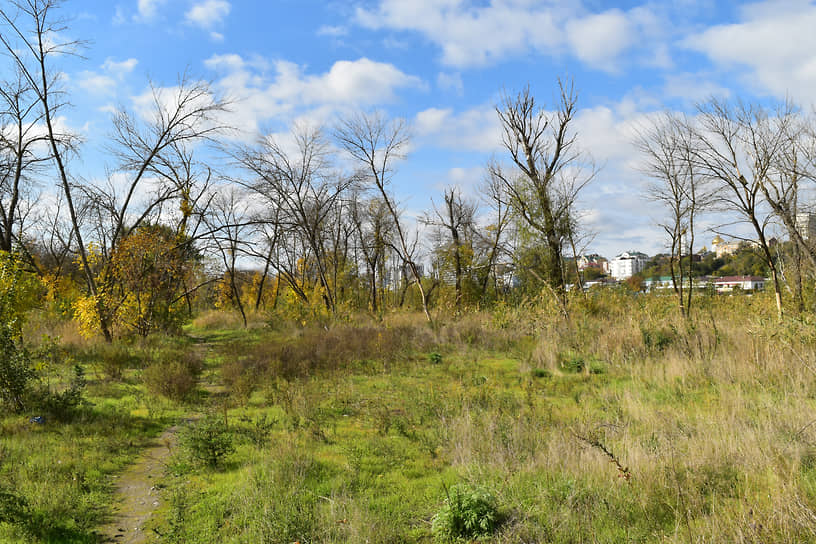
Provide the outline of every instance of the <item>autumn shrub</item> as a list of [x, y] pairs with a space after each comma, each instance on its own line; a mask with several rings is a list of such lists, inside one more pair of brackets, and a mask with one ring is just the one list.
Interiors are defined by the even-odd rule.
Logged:
[[94, 362], [101, 374], [111, 380], [121, 380], [125, 370], [141, 366], [141, 360], [130, 345], [119, 343], [98, 342], [90, 348], [88, 355]]
[[642, 341], [647, 350], [659, 352], [664, 350], [671, 345], [677, 340], [677, 335], [676, 331], [664, 326], [657, 326], [641, 325], [641, 331]]
[[203, 367], [201, 359], [192, 351], [185, 351], [167, 350], [156, 357], [142, 372], [142, 378], [145, 385], [151, 393], [161, 395], [170, 399], [178, 401], [186, 400], [195, 389], [198, 379]]
[[389, 327], [365, 325], [359, 326], [342, 325], [330, 329], [312, 328], [301, 330], [294, 337], [283, 342], [263, 342], [251, 347], [242, 348], [245, 361], [229, 363], [233, 367], [227, 371], [228, 379], [235, 380], [249, 369], [257, 375], [268, 369], [272, 374], [289, 379], [308, 376], [316, 372], [346, 370], [360, 363], [364, 366], [373, 361], [388, 364], [392, 364], [410, 359], [413, 355], [425, 352], [436, 345], [432, 332], [423, 327], [400, 325]]
[[220, 309], [215, 310], [208, 310], [201, 313], [192, 320], [192, 324], [196, 329], [207, 330], [236, 329], [242, 326], [243, 322], [239, 312]]
[[257, 388], [262, 377], [267, 373], [268, 365], [264, 364], [263, 360], [256, 357], [233, 357], [221, 366], [221, 380], [227, 388], [233, 398], [245, 403]]

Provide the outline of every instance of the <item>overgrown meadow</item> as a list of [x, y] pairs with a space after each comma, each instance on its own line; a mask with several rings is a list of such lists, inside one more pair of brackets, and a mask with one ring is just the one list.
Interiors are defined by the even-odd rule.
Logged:
[[41, 424], [30, 419], [48, 410], [44, 404], [1, 418], [0, 539], [4, 542], [98, 542], [98, 528], [116, 517], [112, 494], [117, 476], [163, 429], [182, 421], [177, 443], [171, 445], [161, 482], [161, 506], [143, 531], [153, 542], [273, 542], [816, 542], [816, 430], [813, 399], [816, 382], [816, 329], [807, 318], [776, 320], [768, 295], [699, 298], [691, 320], [680, 320], [671, 298], [609, 290], [576, 299], [567, 320], [544, 297], [457, 316], [437, 315], [430, 326], [419, 313], [392, 313], [382, 317], [350, 316], [327, 327], [257, 315], [245, 330], [237, 317], [224, 311], [201, 314], [181, 336], [110, 344], [77, 336], [72, 324], [30, 317], [26, 330], [51, 395], [67, 390], [79, 365], [85, 375], [80, 403], [53, 408]]

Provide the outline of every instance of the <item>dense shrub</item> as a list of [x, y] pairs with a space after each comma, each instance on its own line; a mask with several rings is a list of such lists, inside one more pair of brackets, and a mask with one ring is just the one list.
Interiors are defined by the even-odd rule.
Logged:
[[428, 329], [406, 325], [389, 327], [359, 326], [340, 326], [327, 330], [318, 328], [302, 330], [296, 338], [284, 343], [263, 343], [248, 349], [242, 345], [240, 352], [246, 353], [244, 363], [230, 363], [236, 366], [227, 373], [233, 377], [242, 373], [241, 365], [255, 374], [266, 368], [276, 375], [289, 379], [308, 376], [320, 371], [333, 371], [347, 369], [359, 362], [379, 361], [388, 364], [407, 359], [412, 355], [427, 351], [434, 346], [433, 334]]
[[86, 386], [85, 371], [80, 365], [74, 365], [73, 370], [73, 375], [67, 388], [60, 390], [55, 390], [45, 387], [36, 392], [33, 396], [36, 407], [50, 418], [63, 422], [70, 421], [74, 416], [77, 408], [85, 402], [84, 395], [84, 390]]
[[198, 377], [202, 369], [202, 360], [192, 351], [180, 352], [170, 351], [162, 354], [145, 368], [142, 374], [143, 382], [151, 393], [161, 395], [176, 401], [186, 400], [195, 389]]
[[480, 488], [473, 488], [463, 485], [456, 485], [449, 490], [445, 504], [440, 512], [432, 520], [432, 530], [435, 538], [442, 542], [449, 542], [461, 539], [468, 540], [491, 535], [501, 523], [501, 518], [494, 496], [484, 489]]
[[256, 359], [250, 358], [233, 358], [223, 364], [221, 368], [221, 380], [228, 389], [232, 397], [237, 400], [245, 403], [256, 389], [262, 376], [265, 372], [264, 365]]
[[222, 464], [226, 457], [235, 452], [234, 437], [222, 419], [210, 416], [203, 419], [198, 422], [187, 427], [181, 432], [179, 442], [186, 453], [195, 460], [211, 468], [215, 468]]
[[109, 379], [114, 380], [121, 380], [125, 369], [139, 367], [140, 359], [135, 354], [131, 347], [127, 345], [116, 343], [97, 343], [90, 351], [89, 355], [94, 361], [101, 373]]
[[18, 346], [13, 337], [11, 327], [0, 324], [0, 403], [13, 411], [18, 412], [24, 408], [31, 381], [37, 376], [32, 366], [29, 355], [25, 349]]

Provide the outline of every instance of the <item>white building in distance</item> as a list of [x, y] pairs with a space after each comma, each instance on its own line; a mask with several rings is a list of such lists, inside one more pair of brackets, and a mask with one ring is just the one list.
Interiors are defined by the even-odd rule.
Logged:
[[609, 267], [610, 275], [617, 280], [624, 280], [638, 273], [644, 269], [648, 260], [648, 256], [642, 253], [633, 251], [629, 251], [621, 254], [609, 261]]
[[796, 229], [805, 241], [811, 241], [816, 240], [816, 214], [808, 212], [800, 212], [795, 215], [795, 227]]

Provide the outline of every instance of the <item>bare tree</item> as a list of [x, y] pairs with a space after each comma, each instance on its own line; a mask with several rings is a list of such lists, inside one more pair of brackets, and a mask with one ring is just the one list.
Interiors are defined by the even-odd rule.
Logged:
[[517, 215], [530, 230], [540, 236], [545, 248], [544, 281], [554, 290], [566, 316], [565, 281], [563, 250], [570, 229], [575, 202], [579, 193], [595, 175], [595, 169], [590, 160], [578, 149], [576, 136], [570, 129], [576, 113], [577, 95], [572, 84], [559, 81], [559, 99], [555, 112], [539, 107], [528, 86], [515, 96], [506, 95], [496, 109], [503, 128], [502, 144], [509, 153], [515, 168], [508, 173], [497, 163], [491, 163], [489, 173], [492, 178], [501, 182], [510, 198], [510, 203]]
[[460, 311], [463, 297], [462, 284], [465, 273], [471, 270], [472, 258], [468, 259], [466, 253], [473, 255], [473, 246], [475, 227], [476, 203], [462, 197], [461, 192], [458, 188], [450, 187], [444, 190], [443, 195], [444, 204], [441, 209], [433, 203], [433, 212], [424, 215], [421, 219], [423, 223], [438, 229], [438, 238], [446, 260], [451, 260], [454, 273], [455, 299], [456, 310]]
[[252, 179], [240, 182], [271, 205], [280, 208], [279, 221], [286, 223], [288, 229], [298, 234], [305, 243], [313, 258], [318, 281], [323, 289], [323, 298], [328, 311], [336, 312], [336, 293], [330, 269], [328, 243], [331, 236], [330, 225], [332, 214], [352, 180], [339, 175], [332, 169], [330, 149], [320, 128], [297, 126], [292, 130], [290, 146], [270, 136], [263, 137], [256, 146], [239, 149], [234, 155], [239, 166], [252, 174]]
[[380, 311], [381, 307], [379, 299], [378, 289], [383, 277], [388, 247], [393, 244], [392, 238], [394, 227], [393, 219], [383, 199], [374, 197], [366, 200], [361, 197], [352, 197], [350, 204], [351, 218], [356, 227], [355, 232], [359, 242], [359, 247], [362, 252], [365, 266], [369, 293], [369, 309], [376, 314]]
[[[52, 59], [74, 54], [81, 42], [62, 39], [67, 27], [64, 21], [55, 14], [61, 4], [61, 0], [10, 0], [5, 7], [0, 8], [0, 44], [12, 61], [22, 80], [35, 96], [38, 106], [37, 116], [45, 126], [46, 139], [50, 150], [50, 157], [64, 195], [83, 271], [91, 294], [100, 305], [96, 280], [89, 264], [87, 252], [80, 230], [79, 220], [72, 191], [72, 179], [68, 170], [67, 161], [79, 141], [73, 134], [60, 131], [56, 124], [57, 115], [66, 105], [64, 93], [61, 87], [62, 74], [52, 66]], [[106, 339], [111, 340], [112, 336], [107, 323], [102, 322], [102, 330]], [[99, 308], [99, 315], [105, 315], [104, 308]]]
[[399, 211], [393, 196], [388, 193], [395, 161], [403, 157], [409, 141], [407, 124], [401, 119], [388, 121], [379, 113], [367, 114], [359, 113], [341, 120], [335, 131], [335, 136], [338, 142], [359, 165], [359, 177], [368, 183], [371, 188], [378, 193], [393, 220], [395, 235], [395, 243], [393, 247], [408, 268], [413, 282], [419, 290], [426, 319], [431, 323], [432, 319], [428, 308], [430, 292], [423, 286], [419, 268], [415, 260], [416, 242], [409, 239], [409, 234], [401, 220]]
[[763, 198], [765, 185], [773, 173], [779, 157], [790, 145], [790, 125], [792, 118], [785, 110], [773, 116], [764, 107], [740, 103], [732, 105], [713, 99], [698, 107], [699, 126], [695, 131], [697, 136], [696, 141], [695, 161], [702, 174], [716, 182], [721, 190], [716, 193], [718, 201], [723, 208], [736, 214], [737, 221], [749, 224], [755, 235], [755, 242], [771, 272], [778, 317], [782, 318], [783, 310], [779, 272], [776, 260], [769, 241], [767, 231], [773, 216]]
[[677, 115], [666, 113], [656, 119], [640, 133], [635, 143], [643, 157], [642, 172], [655, 180], [649, 191], [649, 197], [664, 206], [668, 212], [667, 220], [660, 225], [668, 235], [670, 242], [670, 269], [673, 287], [677, 296], [681, 315], [685, 317], [690, 316], [693, 290], [691, 270], [695, 231], [695, 219], [710, 203], [711, 195], [706, 184], [706, 180], [695, 164], [696, 138], [689, 120]]
[[238, 277], [238, 260], [243, 251], [247, 239], [246, 234], [247, 227], [250, 223], [249, 218], [250, 212], [246, 201], [233, 185], [219, 190], [210, 207], [206, 219], [214, 248], [221, 258], [228, 281], [230, 292], [230, 297], [241, 315], [244, 327], [247, 327], [247, 315], [241, 296]]
[[47, 141], [38, 124], [41, 120], [39, 104], [28, 83], [17, 68], [14, 80], [0, 82], [0, 250], [11, 252], [15, 242], [15, 228], [19, 234], [22, 230], [21, 220], [25, 213], [24, 208], [30, 207], [34, 199], [33, 185], [37, 174], [42, 172], [43, 163], [49, 161], [50, 157], [45, 149]]
[[485, 249], [485, 255], [484, 262], [480, 270], [480, 282], [482, 298], [486, 296], [489, 281], [492, 273], [495, 287], [497, 282], [496, 275], [496, 268], [500, 257], [511, 257], [513, 252], [508, 249], [506, 237], [514, 217], [510, 196], [502, 179], [494, 176], [493, 172], [501, 172], [500, 168], [492, 162], [487, 165], [485, 178], [479, 189], [482, 199], [490, 208], [493, 221], [482, 233], [477, 233], [481, 242]]
[[[801, 231], [801, 225], [797, 224], [797, 218], [804, 209], [800, 204], [800, 196], [816, 179], [816, 136], [812, 124], [813, 120], [808, 118], [789, 101], [777, 107], [775, 112], [776, 122], [787, 130], [786, 144], [782, 146], [767, 177], [760, 187], [765, 199], [785, 229], [793, 245], [794, 257], [797, 262], [804, 258], [808, 260], [812, 268], [816, 271], [816, 247], [806, 239], [809, 233]], [[800, 288], [797, 297], [803, 305]]]

